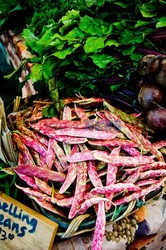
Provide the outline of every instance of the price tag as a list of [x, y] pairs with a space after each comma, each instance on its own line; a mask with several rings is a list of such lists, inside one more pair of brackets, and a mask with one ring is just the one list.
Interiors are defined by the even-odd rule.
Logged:
[[1, 192], [0, 193], [0, 250], [10, 250], [8, 249], [16, 250], [21, 250], [25, 249], [30, 250], [51, 250], [54, 240], [57, 231], [58, 225], [44, 216], [10, 197]]

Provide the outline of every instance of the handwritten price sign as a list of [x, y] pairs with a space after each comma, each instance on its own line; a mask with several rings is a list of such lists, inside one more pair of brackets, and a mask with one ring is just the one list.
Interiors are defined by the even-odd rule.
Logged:
[[6, 250], [10, 249], [15, 250], [20, 250], [25, 249], [32, 250], [36, 249], [41, 250], [50, 250], [52, 247], [58, 226], [58, 225], [37, 212], [31, 209], [17, 201], [6, 195], [0, 192], [0, 250]]

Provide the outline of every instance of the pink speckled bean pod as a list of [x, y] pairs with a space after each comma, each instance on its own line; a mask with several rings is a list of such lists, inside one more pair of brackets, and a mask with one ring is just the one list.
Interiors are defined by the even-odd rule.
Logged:
[[21, 190], [28, 195], [32, 195], [39, 198], [40, 199], [47, 201], [51, 203], [56, 204], [57, 200], [58, 199], [54, 198], [53, 199], [49, 196], [48, 195], [43, 193], [40, 191], [34, 190], [28, 187], [23, 187], [16, 185], [17, 188]]
[[36, 202], [37, 203], [42, 207], [47, 210], [51, 211], [52, 213], [60, 215], [62, 217], [66, 218], [65, 212], [64, 214], [61, 210], [58, 209], [54, 206], [45, 200], [38, 198], [32, 195], [28, 196], [32, 199], [34, 199]]
[[143, 186], [154, 184], [158, 182], [158, 180], [152, 179], [149, 179], [145, 180], [141, 180], [136, 183], [136, 185], [140, 187]]
[[128, 179], [123, 182], [127, 183], [135, 183], [138, 179], [140, 175], [140, 171], [141, 170], [137, 169], [131, 173]]
[[[49, 141], [47, 151], [46, 158], [46, 162], [48, 169], [51, 169], [55, 160], [55, 154], [53, 149], [54, 139], [49, 139]], [[63, 169], [62, 170], [63, 172]]]
[[[146, 164], [154, 162], [153, 158], [155, 157], [151, 156], [137, 156], [133, 157], [123, 156], [113, 156], [109, 155], [102, 151], [99, 151], [95, 150], [97, 151], [92, 151], [93, 153], [94, 158], [97, 160], [103, 161], [109, 163], [110, 163], [115, 166], [130, 167], [138, 166], [139, 165]], [[74, 159], [74, 156], [73, 157]]]
[[35, 190], [38, 190], [38, 187], [36, 186], [34, 178], [23, 174], [21, 174], [16, 171], [15, 171], [20, 178], [27, 183], [27, 185], [31, 187]]
[[14, 169], [14, 170], [18, 172], [19, 173], [34, 177], [42, 178], [50, 180], [59, 182], [63, 182], [65, 179], [66, 175], [62, 173], [57, 172], [50, 170], [38, 167], [31, 165], [20, 165], [18, 166]]
[[100, 178], [98, 174], [95, 166], [95, 162], [93, 161], [89, 161], [88, 164], [88, 174], [91, 181], [94, 187], [98, 187], [103, 186]]
[[117, 183], [115, 184], [110, 184], [109, 186], [99, 187], [95, 188], [91, 190], [91, 193], [95, 195], [96, 194], [110, 194], [112, 192], [114, 193], [126, 191], [137, 191], [141, 189], [137, 186], [131, 183]]
[[148, 187], [141, 189], [141, 190], [130, 195], [127, 195], [122, 198], [115, 201], [114, 203], [117, 205], [119, 205], [127, 203], [133, 200], [135, 200], [147, 195], [148, 194], [154, 190], [157, 190], [159, 187], [163, 185], [164, 180], [161, 180], [157, 182], [158, 183], [153, 184]]
[[155, 143], [153, 143], [153, 145], [156, 149], [160, 149], [166, 147], [166, 140], [162, 140], [160, 141], [159, 141]]
[[156, 170], [151, 170], [140, 173], [140, 177], [138, 178], [142, 179], [153, 178], [159, 177], [166, 176], [166, 169], [160, 169]]
[[[106, 186], [111, 185], [109, 184], [114, 184], [116, 181], [117, 167], [111, 164], [111, 163], [109, 164], [108, 165], [107, 171], [106, 182]], [[115, 148], [112, 150], [110, 155], [114, 156], [118, 156], [120, 152], [121, 147], [120, 149], [120, 147], [116, 148]], [[106, 198], [110, 200], [111, 202], [114, 194], [112, 193], [108, 194], [107, 192], [106, 197]], [[109, 210], [111, 208], [111, 204], [110, 202], [106, 202], [105, 205], [106, 210]]]
[[84, 214], [88, 209], [89, 208], [94, 205], [96, 205], [100, 203], [102, 201], [110, 203], [109, 199], [108, 199], [101, 197], [93, 197], [91, 198], [86, 200], [82, 203], [78, 212], [80, 214]]
[[[77, 173], [77, 165], [76, 163], [72, 163], [68, 166], [68, 170], [65, 181], [64, 182], [59, 191], [60, 194], [64, 193], [74, 181], [76, 177]], [[72, 150], [71, 154], [78, 152], [79, 150], [78, 146], [74, 145], [72, 149]]]
[[47, 154], [46, 148], [45, 146], [40, 143], [41, 142], [36, 141], [30, 137], [26, 135], [22, 134], [20, 134], [20, 138], [23, 143], [30, 148], [35, 150], [44, 157], [46, 157], [46, 152]]
[[98, 204], [98, 210], [97, 217], [96, 221], [94, 234], [93, 237], [92, 246], [92, 250], [102, 250], [103, 239], [104, 237], [105, 231], [106, 219], [104, 206], [104, 202], [103, 201]]
[[[113, 139], [119, 135], [120, 134], [116, 131], [106, 132], [108, 131], [101, 131], [89, 128], [80, 129], [78, 128], [68, 128], [60, 129], [56, 130], [56, 129], [50, 127], [44, 126], [43, 125], [38, 128], [39, 127], [35, 125], [37, 124], [31, 124], [31, 127], [36, 130], [45, 135], [51, 138], [56, 138], [56, 136], [66, 136], [86, 138], [101, 139], [105, 140], [109, 139]], [[92, 127], [92, 124], [91, 125]]]
[[122, 146], [122, 149], [127, 152], [130, 156], [140, 156], [141, 155], [139, 151], [135, 148], [134, 147]]
[[57, 201], [57, 205], [63, 207], [71, 207], [71, 206], [73, 202], [74, 197], [67, 197], [69, 198], [64, 198], [60, 200]]
[[166, 169], [166, 163], [164, 162], [155, 162], [151, 164], [148, 164], [140, 166], [140, 171], [143, 171], [155, 169]]
[[72, 114], [71, 109], [69, 106], [65, 106], [63, 111], [63, 115], [62, 119], [65, 120], [71, 121]]
[[67, 161], [65, 159], [65, 154], [63, 150], [58, 144], [56, 141], [56, 140], [53, 139], [52, 143], [52, 147], [54, 151], [55, 154], [59, 160], [64, 169], [67, 169]]
[[16, 144], [18, 148], [23, 154], [24, 162], [27, 164], [35, 165], [33, 158], [28, 149], [22, 142], [20, 137], [17, 133], [13, 133], [12, 136], [12, 138]]
[[71, 208], [69, 214], [69, 219], [71, 219], [76, 216], [77, 213], [81, 203], [82, 203], [84, 199], [84, 195], [86, 191], [86, 187], [87, 173], [87, 163], [85, 162], [80, 162], [82, 163], [78, 163], [77, 168], [77, 177], [75, 191], [74, 197]]
[[90, 145], [101, 146], [120, 146], [135, 147], [133, 146], [137, 147], [137, 145], [133, 142], [129, 140], [124, 140], [117, 138], [116, 139], [110, 140], [92, 140], [94, 141], [89, 140], [88, 142]]

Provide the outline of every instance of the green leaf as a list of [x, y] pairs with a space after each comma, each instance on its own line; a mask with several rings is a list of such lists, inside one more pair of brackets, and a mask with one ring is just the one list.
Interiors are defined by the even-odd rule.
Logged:
[[131, 55], [134, 51], [135, 50], [135, 46], [129, 46], [131, 47], [127, 47], [127, 48], [122, 50], [122, 54], [125, 56]]
[[90, 8], [92, 6], [97, 4], [97, 0], [85, 0], [85, 3], [88, 8]]
[[58, 115], [57, 111], [55, 109], [54, 105], [52, 104], [42, 110], [43, 116], [47, 118], [57, 117]]
[[67, 11], [66, 15], [62, 17], [59, 21], [60, 22], [61, 22], [66, 26], [70, 26], [72, 21], [72, 20], [77, 19], [81, 18], [80, 17], [80, 12], [73, 9], [74, 10], [71, 10]]
[[42, 74], [43, 66], [40, 64], [34, 64], [31, 69], [30, 75], [30, 79], [34, 82], [36, 82], [42, 79]]
[[144, 4], [140, 6], [140, 11], [143, 17], [148, 18], [155, 17], [157, 14], [157, 7], [154, 1], [154, 0], [151, 1], [147, 3], [144, 3]]
[[[123, 21], [118, 21], [113, 23], [113, 26], [119, 31], [117, 32], [122, 31], [126, 28], [127, 24], [126, 26], [126, 20], [121, 20]], [[118, 34], [119, 36], [119, 33]]]
[[123, 2], [117, 1], [116, 1], [114, 2], [112, 3], [116, 5], [117, 5], [123, 8], [126, 8], [130, 5]]
[[136, 28], [144, 26], [149, 25], [149, 22], [140, 20], [138, 20], [135, 25], [134, 27]]
[[85, 15], [86, 16], [82, 17], [80, 22], [79, 27], [82, 31], [89, 34], [93, 36], [94, 35], [96, 35], [100, 37], [101, 36], [105, 34], [107, 34], [111, 32], [109, 29], [109, 24], [99, 19], [93, 18], [89, 16]]
[[36, 42], [36, 46], [38, 47], [38, 51], [39, 55], [42, 55], [44, 51], [46, 51], [49, 47], [50, 49], [50, 45], [52, 42], [53, 41], [52, 38], [54, 34], [55, 30], [54, 28], [51, 28], [49, 29], [45, 32], [41, 38], [41, 39]]
[[112, 39], [110, 39], [106, 41], [105, 46], [113, 46], [117, 47], [121, 44], [117, 41]]
[[104, 54], [95, 54], [91, 56], [92, 59], [95, 65], [96, 65], [100, 68], [105, 69], [109, 63], [115, 64], [119, 62], [118, 59], [112, 56], [111, 56]]
[[99, 37], [101, 38], [95, 37], [89, 37], [86, 41], [84, 47], [85, 54], [86, 53], [96, 53], [100, 51], [104, 48], [104, 42], [106, 38], [107, 37]]
[[92, 76], [88, 75], [85, 73], [72, 71], [68, 71], [65, 73], [65, 77], [71, 80], [84, 81], [82, 82], [89, 80], [90, 79], [94, 79]]
[[75, 27], [74, 29], [67, 33], [64, 37], [64, 38], [69, 39], [75, 40], [75, 39], [79, 38], [80, 41], [80, 39], [85, 37], [85, 33], [80, 30], [79, 28]]
[[103, 5], [104, 5], [105, 2], [107, 2], [107, 0], [97, 0], [97, 4], [99, 7]]
[[161, 17], [157, 23], [156, 26], [156, 28], [166, 27], [166, 17]]
[[28, 29], [24, 29], [22, 35], [23, 37], [26, 41], [26, 45], [32, 49], [33, 51], [38, 52], [38, 47], [37, 49], [36, 43], [39, 39], [36, 37], [32, 31]]
[[46, 58], [43, 63], [43, 74], [44, 78], [46, 81], [46, 82], [53, 77], [55, 69], [59, 63], [59, 60], [55, 59], [56, 58], [52, 56], [51, 58], [50, 56]]
[[80, 48], [80, 44], [76, 45], [78, 44], [75, 44], [75, 47], [69, 47], [63, 50], [59, 51], [56, 52], [52, 54], [54, 56], [60, 59], [65, 59], [67, 55], [72, 54], [79, 46]]
[[121, 38], [120, 40], [121, 44], [127, 45], [130, 44], [138, 44], [142, 42], [143, 42], [144, 38], [142, 32], [137, 32], [133, 30], [125, 29], [121, 34]]

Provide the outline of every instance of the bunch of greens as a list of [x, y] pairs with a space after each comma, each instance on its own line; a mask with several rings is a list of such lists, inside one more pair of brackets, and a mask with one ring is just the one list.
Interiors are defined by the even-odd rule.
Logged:
[[23, 36], [26, 40], [28, 47], [35, 56], [32, 61], [34, 64], [29, 77], [35, 82], [35, 86], [39, 93], [46, 93], [46, 89], [56, 104], [59, 97], [71, 96], [77, 92], [81, 92], [81, 94], [86, 96], [99, 95], [103, 92], [108, 95], [108, 92], [116, 90], [128, 83], [127, 70], [135, 67], [138, 61], [142, 56], [141, 49], [147, 49], [165, 53], [163, 43], [155, 43], [153, 33], [156, 28], [161, 29], [166, 27], [166, 18], [164, 17], [166, 2], [163, 0], [151, 0], [147, 2], [140, 0], [129, 1], [103, 0], [59, 0], [55, 1], [31, 0], [19, 0], [22, 6], [26, 6], [34, 10], [31, 22], [27, 28], [23, 30]]

